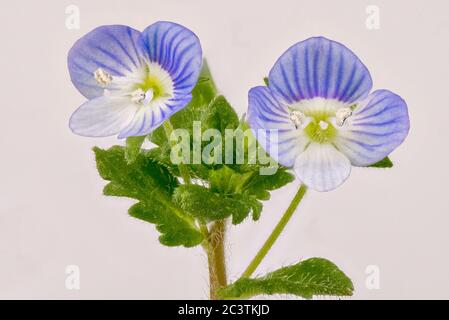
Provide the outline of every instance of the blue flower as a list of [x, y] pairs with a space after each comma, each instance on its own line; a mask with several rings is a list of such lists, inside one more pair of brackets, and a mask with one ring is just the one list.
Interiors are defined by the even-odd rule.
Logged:
[[299, 179], [311, 188], [318, 191], [330, 191], [342, 184], [350, 176], [351, 166], [368, 166], [381, 160], [402, 143], [409, 131], [409, 120], [406, 102], [397, 95], [387, 90], [378, 90], [371, 93], [372, 81], [368, 70], [353, 52], [340, 43], [317, 36], [295, 44], [282, 55], [271, 69], [268, 80], [268, 87], [262, 86], [252, 88], [249, 93], [248, 121], [259, 141], [280, 164], [294, 168]]
[[92, 137], [100, 137], [116, 135], [120, 138], [146, 135], [162, 124], [165, 120], [188, 104], [191, 99], [191, 92], [198, 79], [202, 62], [202, 52], [199, 40], [195, 34], [181, 25], [169, 22], [156, 22], [140, 32], [127, 26], [115, 25], [98, 27], [77, 41], [69, 52], [68, 63], [71, 79], [76, 88], [89, 100], [74, 112], [70, 120], [70, 127], [75, 134]]

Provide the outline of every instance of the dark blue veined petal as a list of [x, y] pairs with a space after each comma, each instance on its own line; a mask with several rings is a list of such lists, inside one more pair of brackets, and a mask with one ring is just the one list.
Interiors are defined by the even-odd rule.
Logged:
[[358, 105], [353, 114], [346, 122], [339, 132], [335, 144], [339, 150], [345, 154], [354, 166], [368, 166], [381, 160], [388, 155], [403, 142], [407, 135], [409, 130], [409, 117], [406, 103], [401, 97], [387, 90], [379, 90], [374, 92]]
[[351, 164], [347, 157], [330, 144], [321, 144], [314, 142], [307, 146], [304, 152], [299, 155], [295, 163], [295, 172], [300, 180], [310, 188], [321, 192], [333, 190], [339, 186], [349, 177], [351, 170]]
[[287, 103], [293, 103], [301, 100], [319, 97], [338, 100], [347, 103], [352, 103], [364, 98], [368, 95], [372, 87], [372, 80], [368, 70], [353, 52], [340, 43], [321, 37], [314, 37], [298, 43], [289, 48], [277, 61], [271, 70], [269, 76], [269, 87], [283, 98]]
[[158, 127], [173, 114], [187, 105], [192, 98], [190, 94], [181, 98], [175, 99], [170, 99], [168, 102], [164, 101], [157, 101], [151, 102], [148, 106], [142, 107], [138, 110], [134, 117], [125, 128], [122, 129], [118, 137], [120, 139], [132, 136], [141, 136], [149, 134]]
[[267, 87], [258, 86], [249, 90], [249, 103], [247, 120], [253, 132], [261, 146], [268, 152], [271, 157], [281, 164], [288, 167], [293, 167], [296, 158], [303, 150], [308, 141], [302, 131], [297, 129], [289, 118], [289, 114], [287, 108], [279, 102]]
[[77, 41], [71, 49], [68, 56], [68, 65], [70, 74], [72, 81], [78, 90], [86, 97], [90, 99], [101, 96], [105, 89], [97, 83], [94, 77], [94, 72], [100, 68], [112, 76], [118, 76], [123, 77], [140, 67], [142, 59], [145, 55], [140, 32], [127, 26], [117, 25], [99, 27], [90, 32]]
[[184, 96], [190, 93], [197, 82], [202, 63], [202, 49], [198, 38], [192, 31], [178, 24], [170, 22], [157, 22], [146, 28], [143, 32], [143, 37], [150, 61], [156, 62], [169, 73], [174, 84], [174, 96]]
[[132, 103], [128, 97], [112, 96], [101, 96], [87, 102], [77, 109], [71, 116], [69, 126], [74, 133], [79, 135], [91, 137], [104, 137], [118, 134], [124, 127], [126, 127], [133, 118], [137, 110], [137, 106]]

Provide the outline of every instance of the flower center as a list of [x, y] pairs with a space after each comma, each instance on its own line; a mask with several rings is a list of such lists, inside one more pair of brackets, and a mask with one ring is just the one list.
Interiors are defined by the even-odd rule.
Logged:
[[170, 74], [157, 64], [153, 62], [149, 62], [146, 66], [126, 76], [120, 77], [113, 76], [101, 68], [99, 68], [92, 74], [99, 85], [105, 89], [103, 94], [116, 94], [129, 96], [132, 102], [146, 106], [147, 105], [154, 101], [162, 99], [167, 100], [173, 97], [174, 87]]
[[333, 125], [327, 121], [323, 120], [317, 120], [313, 119], [304, 130], [305, 134], [313, 141], [320, 143], [327, 143], [331, 142], [337, 133], [337, 129]]

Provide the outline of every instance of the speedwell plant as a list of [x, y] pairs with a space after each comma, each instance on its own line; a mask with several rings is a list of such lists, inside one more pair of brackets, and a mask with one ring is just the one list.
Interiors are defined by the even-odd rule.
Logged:
[[[160, 243], [167, 246], [202, 247], [208, 256], [211, 299], [241, 299], [263, 294], [291, 294], [305, 298], [321, 295], [334, 296], [350, 296], [353, 292], [353, 283], [334, 263], [322, 258], [311, 258], [255, 278], [253, 274], [283, 230], [308, 190], [331, 191], [348, 179], [352, 166], [382, 168], [393, 167], [388, 155], [406, 138], [409, 128], [407, 106], [399, 96], [387, 90], [378, 90], [371, 93], [372, 81], [368, 70], [354, 53], [340, 43], [320, 37], [312, 38], [295, 44], [278, 59], [265, 81], [265, 85], [252, 88], [249, 92], [248, 116], [239, 117], [225, 98], [219, 94], [203, 57], [200, 42], [194, 33], [181, 25], [169, 22], [156, 22], [141, 32], [126, 26], [116, 25], [100, 27], [90, 32], [75, 43], [68, 55], [68, 67], [73, 84], [88, 100], [72, 114], [69, 125], [74, 134], [91, 137], [117, 136], [127, 142], [107, 149], [94, 148], [99, 175], [108, 182], [104, 189], [104, 195], [133, 198], [136, 202], [128, 211], [132, 217], [154, 224], [160, 235]], [[225, 252], [226, 229], [229, 221], [236, 226], [249, 217], [255, 221], [261, 217], [263, 202], [269, 200], [271, 191], [282, 188], [294, 180], [296, 176], [301, 182], [301, 186], [278, 224], [239, 278], [231, 283], [227, 279]], [[142, 148], [147, 139], [155, 146], [150, 149]]]

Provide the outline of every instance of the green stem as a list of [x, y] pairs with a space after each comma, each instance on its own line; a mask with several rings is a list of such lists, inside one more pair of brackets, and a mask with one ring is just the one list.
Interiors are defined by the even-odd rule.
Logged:
[[215, 300], [219, 299], [217, 293], [219, 289], [227, 285], [227, 281], [225, 257], [224, 242], [226, 224], [225, 220], [219, 220], [213, 224], [209, 232], [206, 225], [202, 224], [201, 229], [207, 240], [205, 242], [203, 246], [206, 252], [208, 257], [210, 292], [210, 299]]
[[273, 230], [272, 232], [261, 248], [241, 276], [241, 278], [246, 278], [250, 277], [260, 264], [271, 248], [274, 244], [289, 221], [294, 213], [297, 207], [303, 198], [308, 188], [304, 185], [301, 185], [295, 196], [287, 209], [281, 219]]
[[[178, 166], [179, 171], [181, 176], [186, 184], [190, 184], [191, 181], [190, 180], [189, 170], [187, 168], [184, 164], [180, 163]], [[173, 127], [169, 119], [163, 123], [164, 130], [167, 138], [167, 139], [170, 143], [170, 138], [173, 131]], [[172, 147], [174, 144], [175, 143], [172, 143]]]

